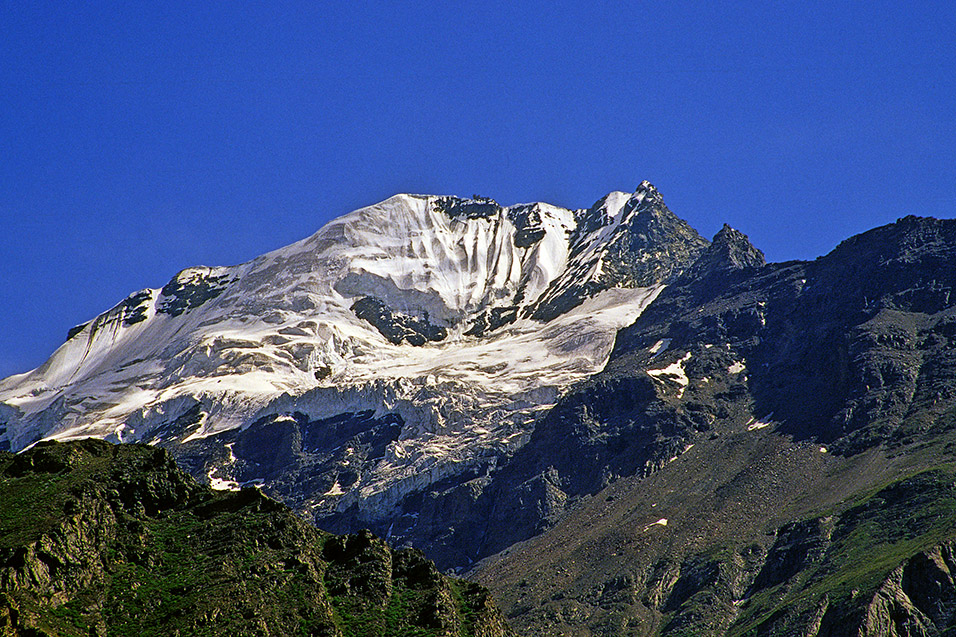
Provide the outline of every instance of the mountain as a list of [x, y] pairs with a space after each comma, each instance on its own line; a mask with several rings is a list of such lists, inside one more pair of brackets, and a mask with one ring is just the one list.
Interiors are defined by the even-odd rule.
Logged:
[[0, 635], [126, 635], [360, 635], [390, 637], [413, 635], [500, 637], [510, 633], [480, 586], [442, 576], [419, 552], [409, 549], [395, 551], [367, 532], [348, 536], [330, 536], [297, 519], [287, 508], [252, 489], [222, 493], [205, 488], [178, 469], [166, 451], [142, 445], [112, 445], [95, 439], [67, 443], [43, 442], [20, 455], [0, 454]]
[[161, 290], [144, 290], [77, 330], [43, 367], [0, 382], [0, 442], [15, 452], [40, 440], [92, 436], [139, 441], [164, 448], [191, 474], [221, 489], [256, 484], [327, 531], [348, 533], [365, 527], [397, 546], [418, 546], [436, 565], [487, 585], [521, 635], [804, 635], [944, 635], [956, 632], [956, 457], [956, 221], [909, 216], [849, 239], [817, 260], [769, 263], [743, 233], [726, 225], [709, 243], [667, 209], [655, 188], [644, 181], [633, 194], [611, 193], [584, 211], [537, 204], [502, 207], [492, 200], [401, 195], [333, 221], [312, 237], [238, 267], [187, 269]]
[[0, 381], [0, 446], [16, 451], [44, 439], [68, 440], [90, 436], [125, 442], [137, 441], [168, 448], [192, 474], [222, 489], [257, 483], [327, 528], [383, 527], [412, 527], [418, 498], [435, 485], [453, 486], [489, 472], [527, 441], [535, 420], [570, 386], [600, 370], [608, 359], [618, 329], [630, 323], [708, 244], [667, 209], [655, 187], [644, 181], [633, 194], [613, 192], [588, 209], [572, 211], [542, 203], [504, 207], [489, 199], [401, 195], [333, 220], [311, 237], [236, 267], [187, 268], [161, 289], [136, 292], [109, 311], [70, 331], [67, 342], [39, 369]]
[[956, 629], [953, 546], [956, 541], [956, 331], [956, 221], [908, 217], [850, 239], [817, 261], [767, 264], [741, 233], [725, 228], [691, 268], [658, 296], [635, 323], [621, 331], [606, 369], [573, 388], [539, 422], [528, 444], [485, 486], [471, 509], [481, 532], [459, 534], [446, 543], [486, 558], [471, 575], [491, 586], [521, 634], [573, 635], [943, 635]]

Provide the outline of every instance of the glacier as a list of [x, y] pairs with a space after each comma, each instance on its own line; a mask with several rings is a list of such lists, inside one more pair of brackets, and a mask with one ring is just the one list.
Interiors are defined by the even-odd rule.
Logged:
[[[491, 199], [401, 194], [332, 220], [312, 236], [234, 267], [187, 267], [163, 288], [138, 291], [108, 311], [70, 331], [68, 339], [40, 368], [0, 380], [0, 447], [18, 451], [41, 440], [92, 437], [176, 447], [300, 413], [315, 421], [349, 413], [398, 416], [402, 429], [379, 457], [365, 459], [356, 481], [304, 494], [299, 508], [359, 506], [376, 515], [395, 509], [406, 494], [480, 466], [492, 470], [496, 458], [512, 453], [526, 441], [538, 414], [547, 409], [572, 385], [600, 371], [607, 362], [617, 331], [633, 322], [675, 274], [707, 244], [667, 209], [655, 187], [644, 181], [633, 193], [612, 192], [587, 209], [571, 210], [541, 202], [502, 207]], [[208, 460], [198, 474], [219, 487], [235, 488], [229, 459]]]

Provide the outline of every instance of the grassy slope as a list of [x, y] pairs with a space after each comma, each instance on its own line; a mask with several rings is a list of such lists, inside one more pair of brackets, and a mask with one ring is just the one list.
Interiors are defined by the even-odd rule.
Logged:
[[253, 490], [232, 493], [212, 492], [181, 473], [161, 449], [87, 441], [39, 446], [19, 456], [0, 454], [0, 635], [5, 621], [52, 635], [288, 635], [401, 636], [502, 634], [485, 592], [476, 585], [448, 580], [415, 551], [393, 551], [370, 534], [337, 538], [301, 522], [285, 508]]
[[[956, 464], [952, 463], [952, 433], [938, 437], [931, 445], [892, 452], [880, 448], [848, 458], [820, 452], [818, 447], [765, 431], [735, 434], [705, 441], [647, 479], [625, 478], [578, 503], [573, 511], [553, 529], [479, 565], [473, 576], [494, 591], [511, 623], [523, 635], [757, 634], [787, 611], [811, 616], [825, 595], [831, 607], [847, 604], [859, 609], [891, 571], [909, 557], [945, 541], [956, 539]], [[809, 557], [792, 578], [753, 585], [782, 529], [795, 520], [818, 521], [829, 530], [820, 555]], [[650, 524], [665, 517], [667, 526]]]

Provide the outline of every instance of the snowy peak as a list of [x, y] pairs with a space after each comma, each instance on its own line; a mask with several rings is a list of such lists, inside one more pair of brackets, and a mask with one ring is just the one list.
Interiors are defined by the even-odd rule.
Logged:
[[663, 198], [655, 186], [645, 179], [637, 187], [631, 201], [634, 205], [643, 204], [646, 208], [659, 207], [665, 207]]
[[577, 226], [571, 240], [571, 251], [568, 268], [551, 286], [533, 312], [534, 319], [548, 321], [576, 306], [584, 299], [603, 290], [622, 287], [629, 288], [666, 284], [681, 274], [686, 267], [695, 260], [708, 244], [697, 232], [668, 209], [654, 186], [644, 180], [633, 194], [625, 197], [623, 193], [611, 193], [597, 202], [589, 210], [579, 212]]
[[485, 333], [480, 325], [496, 312], [511, 311], [537, 298], [566, 266], [568, 255], [567, 236], [576, 225], [572, 211], [541, 203], [503, 208], [492, 200], [400, 195], [342, 218], [339, 223], [333, 222], [317, 235], [320, 240], [341, 233], [350, 240], [350, 250], [329, 252], [331, 286], [337, 294], [360, 301], [359, 309], [368, 317], [370, 307], [379, 307], [406, 322], [414, 320], [444, 328], [446, 335]]
[[187, 267], [161, 289], [138, 291], [101, 316], [70, 331], [70, 339], [87, 329], [90, 338], [110, 325], [126, 328], [159, 314], [177, 318], [215, 300], [219, 306], [235, 306], [229, 315], [275, 316], [275, 312], [326, 309], [329, 296], [342, 298], [352, 313], [376, 328], [390, 343], [421, 345], [459, 335], [480, 337], [524, 316], [550, 321], [600, 291], [614, 287], [651, 287], [672, 278], [674, 265], [661, 266], [661, 253], [676, 250], [673, 261], [681, 260], [705, 242], [666, 208], [657, 190], [646, 180], [632, 193], [611, 192], [587, 210], [573, 211], [541, 203], [503, 207], [492, 199], [400, 194], [332, 221], [308, 239], [263, 256], [241, 267]]
[[[643, 180], [638, 186], [636, 190], [636, 194], [643, 194], [647, 195], [660, 197], [660, 196], [656, 188], [647, 180]], [[662, 204], [662, 198], [661, 201]]]
[[138, 291], [90, 322], [72, 329], [68, 339], [41, 368], [0, 381], [0, 448], [22, 449], [38, 440], [96, 437], [156, 444], [173, 449], [212, 444], [201, 474], [221, 485], [257, 477], [238, 473], [222, 447], [256, 422], [263, 441], [290, 422], [319, 431], [329, 422], [348, 422], [360, 436], [364, 427], [376, 428], [375, 454], [360, 458], [356, 447], [341, 446], [349, 477], [302, 496], [321, 510], [352, 505], [381, 512], [429, 482], [486, 470], [525, 442], [536, 418], [574, 384], [605, 368], [618, 330], [634, 321], [668, 283], [694, 261], [708, 243], [669, 211], [655, 188], [645, 181], [633, 193], [611, 192], [586, 210], [571, 210], [542, 202], [503, 206], [492, 199], [402, 194], [336, 218], [309, 237], [234, 267], [187, 267], [162, 288]]

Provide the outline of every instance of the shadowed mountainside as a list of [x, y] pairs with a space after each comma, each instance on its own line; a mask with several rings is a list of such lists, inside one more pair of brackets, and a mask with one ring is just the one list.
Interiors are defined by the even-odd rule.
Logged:
[[[956, 594], [947, 562], [955, 536], [952, 499], [956, 412], [956, 297], [956, 222], [909, 217], [850, 239], [817, 261], [766, 264], [741, 233], [725, 228], [687, 274], [663, 292], [631, 326], [621, 331], [607, 369], [574, 389], [538, 423], [531, 440], [482, 492], [484, 527], [471, 535], [480, 556], [501, 553], [478, 566], [476, 576], [494, 588], [516, 627], [530, 635], [746, 634], [761, 635], [949, 634], [954, 625], [951, 600]], [[547, 582], [538, 575], [553, 569], [559, 576]]]

